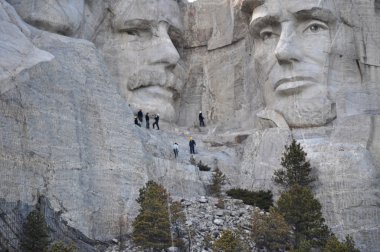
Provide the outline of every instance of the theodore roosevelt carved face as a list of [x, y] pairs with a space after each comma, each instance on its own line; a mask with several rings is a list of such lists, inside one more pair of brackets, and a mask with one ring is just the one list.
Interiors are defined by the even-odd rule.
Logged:
[[113, 4], [111, 9], [112, 15], [112, 33], [105, 39], [103, 49], [107, 62], [111, 64], [122, 94], [132, 106], [149, 112], [160, 113], [162, 120], [176, 120], [176, 112], [175, 108], [183, 85], [182, 74], [182, 69], [178, 63], [180, 56], [175, 45], [182, 26], [179, 8], [177, 1], [173, 0], [118, 0]]
[[260, 83], [263, 88], [266, 107], [281, 114], [289, 125], [293, 127], [322, 126], [336, 117], [334, 102], [329, 97], [328, 86], [329, 58], [330, 50], [336, 28], [337, 19], [333, 4], [328, 1], [312, 0], [266, 0], [265, 3], [255, 8], [251, 20], [250, 25], [255, 47], [254, 57]]

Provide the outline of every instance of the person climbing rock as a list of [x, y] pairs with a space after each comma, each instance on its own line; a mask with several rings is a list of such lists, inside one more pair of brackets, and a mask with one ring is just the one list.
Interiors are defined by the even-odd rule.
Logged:
[[139, 126], [140, 128], [141, 126], [141, 125], [138, 120], [137, 115], [136, 117], [135, 115], [134, 120], [135, 125]]
[[149, 113], [147, 112], [145, 116], [146, 124], [146, 128], [149, 129], [150, 127], [149, 121], [150, 117], [149, 119]]
[[190, 153], [191, 154], [195, 154], [195, 147], [196, 143], [192, 138], [191, 136], [189, 139]]
[[141, 109], [140, 108], [137, 114], [138, 119], [140, 122], [141, 124], [143, 120], [143, 113]]
[[178, 157], [179, 147], [177, 143], [174, 143], [173, 146], [173, 151], [176, 159]]
[[204, 118], [201, 110], [199, 113], [199, 119], [200, 127], [205, 127]]
[[159, 121], [159, 114], [155, 114], [157, 115], [154, 117], [155, 122], [153, 124], [153, 129], [155, 128], [155, 124], [157, 126], [157, 130], [159, 130], [159, 123], [158, 125]]

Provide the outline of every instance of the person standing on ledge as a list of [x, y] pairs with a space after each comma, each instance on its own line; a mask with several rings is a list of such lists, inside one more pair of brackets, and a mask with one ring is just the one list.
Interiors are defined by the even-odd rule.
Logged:
[[192, 137], [189, 138], [190, 142], [189, 140], [190, 152], [190, 154], [195, 154], [195, 147], [196, 143], [192, 138]]
[[159, 130], [159, 123], [158, 125], [159, 121], [159, 114], [155, 114], [157, 115], [154, 117], [155, 122], [153, 124], [153, 129], [155, 128], [155, 124], [157, 126], [157, 130]]
[[137, 116], [135, 116], [134, 121], [135, 125], [139, 126], [140, 128], [141, 126], [141, 125], [138, 120]]
[[145, 116], [146, 124], [146, 128], [149, 129], [150, 128], [149, 121], [150, 117], [149, 119], [149, 113], [147, 112]]
[[137, 114], [138, 119], [140, 122], [141, 124], [143, 120], [143, 113], [141, 109], [140, 108]]
[[199, 119], [200, 127], [205, 127], [204, 118], [201, 110], [199, 113]]
[[176, 159], [178, 157], [179, 147], [177, 143], [174, 143], [173, 146], [173, 151]]

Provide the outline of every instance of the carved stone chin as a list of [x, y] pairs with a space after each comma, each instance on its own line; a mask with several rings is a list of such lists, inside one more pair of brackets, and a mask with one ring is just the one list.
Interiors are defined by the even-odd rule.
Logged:
[[[336, 116], [335, 104], [328, 98], [318, 97], [319, 98], [305, 99], [301, 98], [295, 101], [287, 103], [282, 103], [280, 102], [274, 106], [275, 110], [284, 116], [285, 120], [290, 127], [299, 128], [303, 128], [321, 126], [325, 125], [330, 122], [334, 120]], [[290, 104], [291, 106], [287, 106]]]

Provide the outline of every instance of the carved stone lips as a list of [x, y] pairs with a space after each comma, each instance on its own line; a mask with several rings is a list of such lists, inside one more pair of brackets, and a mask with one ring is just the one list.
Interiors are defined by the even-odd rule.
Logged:
[[160, 99], [168, 101], [170, 101], [172, 100], [175, 93], [173, 89], [168, 88], [156, 85], [153, 85], [149, 86], [145, 86], [139, 89], [139, 92], [144, 93], [149, 96], [152, 98], [150, 99]]
[[292, 91], [296, 89], [300, 89], [300, 88], [312, 85], [312, 84], [317, 82], [315, 78], [309, 77], [299, 76], [295, 76], [293, 77], [283, 78], [276, 82], [274, 86], [274, 90], [277, 91]]

